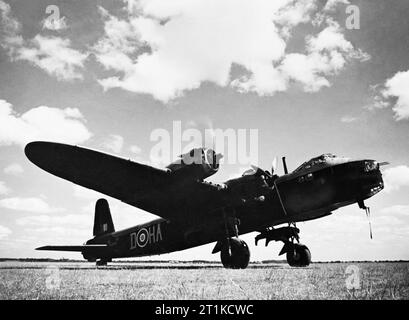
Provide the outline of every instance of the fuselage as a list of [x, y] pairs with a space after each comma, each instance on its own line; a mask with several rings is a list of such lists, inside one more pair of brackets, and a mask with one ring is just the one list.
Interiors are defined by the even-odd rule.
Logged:
[[[336, 209], [367, 199], [383, 189], [383, 181], [379, 166], [374, 160], [351, 160], [330, 155], [324, 155], [308, 161], [291, 173], [278, 177], [267, 179], [261, 175], [245, 176], [227, 181], [225, 191], [229, 197], [238, 200], [229, 208], [221, 207], [207, 214], [202, 214], [203, 218], [185, 219], [184, 223], [158, 219], [134, 227], [91, 239], [86, 244], [108, 244], [107, 256], [102, 258], [134, 257], [161, 254], [182, 250], [217, 241], [226, 237], [225, 223], [223, 218], [225, 210], [235, 210], [235, 215], [240, 221], [239, 234], [263, 230], [264, 228], [285, 223], [312, 220], [331, 214]], [[241, 198], [241, 188], [254, 188], [250, 190], [244, 190], [243, 194], [255, 194], [250, 198]], [[91, 259], [96, 257], [88, 257], [84, 253], [84, 258]], [[185, 212], [187, 218], [190, 212]]]

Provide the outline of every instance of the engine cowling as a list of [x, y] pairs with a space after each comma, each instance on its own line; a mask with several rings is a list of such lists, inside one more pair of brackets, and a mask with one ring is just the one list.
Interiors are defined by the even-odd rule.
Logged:
[[222, 157], [222, 154], [217, 154], [214, 150], [206, 148], [196, 148], [185, 154], [180, 155], [176, 161], [167, 166], [171, 173], [177, 174], [182, 176], [189, 180], [202, 180], [216, 173], [219, 169], [219, 162]]

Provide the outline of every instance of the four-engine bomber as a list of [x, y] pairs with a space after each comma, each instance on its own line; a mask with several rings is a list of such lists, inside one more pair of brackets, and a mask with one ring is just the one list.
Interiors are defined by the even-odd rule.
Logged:
[[257, 231], [256, 242], [264, 238], [266, 246], [271, 241], [282, 241], [284, 245], [279, 255], [286, 254], [289, 265], [297, 267], [310, 265], [311, 254], [308, 248], [299, 242], [299, 230], [296, 226], [297, 222], [315, 219], [329, 215], [338, 208], [356, 203], [369, 214], [369, 209], [363, 202], [383, 189], [383, 183], [380, 166], [384, 164], [371, 159], [353, 160], [329, 154], [321, 155], [306, 162], [289, 174], [283, 157], [284, 175], [278, 176], [273, 168], [270, 172], [254, 166], [240, 177], [218, 184], [209, 183], [203, 180], [218, 171], [221, 155], [210, 149], [198, 148], [180, 157], [164, 169], [159, 169], [85, 148], [50, 142], [32, 142], [26, 146], [25, 153], [33, 163], [50, 173], [84, 187], [94, 190], [161, 217], [148, 223], [119, 231], [115, 231], [108, 203], [104, 198], [96, 201], [93, 237], [81, 246], [45, 246], [36, 249], [43, 250], [78, 251], [89, 261], [96, 261], [98, 265], [103, 265], [115, 258], [144, 256], [167, 253], [215, 242], [213, 253], [220, 253], [222, 263], [227, 268], [246, 268], [250, 258], [250, 252], [247, 244], [238, 237], [242, 234]]

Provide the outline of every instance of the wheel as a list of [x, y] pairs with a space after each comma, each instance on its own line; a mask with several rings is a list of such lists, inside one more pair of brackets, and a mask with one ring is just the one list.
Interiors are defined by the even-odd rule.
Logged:
[[97, 260], [96, 262], [96, 266], [106, 266], [108, 261], [106, 260], [104, 260], [100, 259], [102, 260]]
[[227, 240], [222, 249], [221, 250], [221, 259], [222, 263], [225, 268], [236, 269], [244, 269], [248, 266], [250, 258], [250, 252], [248, 246], [245, 241], [235, 237]]
[[286, 255], [288, 264], [291, 266], [296, 267], [305, 267], [309, 265], [311, 261], [311, 254], [307, 246], [306, 246], [302, 244], [293, 244], [293, 249], [288, 251]]

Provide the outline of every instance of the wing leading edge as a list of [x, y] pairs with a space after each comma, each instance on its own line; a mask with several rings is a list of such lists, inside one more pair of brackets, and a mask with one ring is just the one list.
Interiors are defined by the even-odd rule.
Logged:
[[172, 182], [170, 175], [166, 171], [100, 152], [80, 147], [57, 143], [40, 141], [29, 143], [25, 148], [25, 153], [29, 160], [42, 169], [61, 178], [112, 197], [157, 215], [168, 218], [172, 208], [172, 200], [167, 191], [169, 186]]

